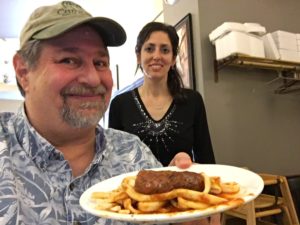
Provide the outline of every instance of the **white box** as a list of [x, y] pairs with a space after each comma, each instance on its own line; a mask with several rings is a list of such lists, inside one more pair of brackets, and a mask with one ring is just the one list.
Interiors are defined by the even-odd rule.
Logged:
[[278, 39], [274, 39], [276, 45], [278, 49], [282, 49], [294, 51], [297, 51], [297, 43], [296, 39], [284, 38], [280, 38]]
[[249, 34], [248, 37], [249, 37], [251, 53], [250, 56], [259, 57], [260, 57], [264, 58], [265, 56], [264, 46], [262, 38], [260, 36]]
[[263, 43], [262, 38], [259, 37], [248, 33], [236, 31], [232, 31], [215, 40], [216, 54], [216, 59], [219, 60], [224, 58], [232, 54], [236, 53], [257, 57], [265, 57], [264, 51], [264, 47]]
[[246, 32], [246, 28], [242, 23], [234, 22], [224, 22], [223, 24], [219, 26], [215, 29], [209, 34], [209, 38], [212, 43], [213, 45], [215, 41], [215, 40], [223, 36], [232, 31], [237, 31]]
[[255, 35], [262, 36], [265, 34], [266, 34], [266, 28], [264, 27], [258, 23], [244, 23], [244, 25], [246, 29], [247, 33], [251, 33]]
[[265, 54], [266, 58], [272, 59], [276, 59], [276, 60], [280, 59], [280, 55], [277, 47], [274, 40], [272, 35], [269, 33], [262, 37], [264, 46]]
[[272, 32], [272, 36], [276, 39], [276, 38], [281, 37], [287, 38], [296, 39], [297, 35], [294, 33], [280, 30], [276, 30], [278, 31]]
[[282, 49], [279, 49], [280, 57], [280, 59], [285, 61], [300, 62], [300, 57], [298, 51], [294, 51]]
[[288, 50], [297, 51], [297, 35], [294, 33], [284, 31], [280, 31], [280, 30], [272, 33], [272, 35], [276, 44], [276, 45], [278, 48], [279, 49], [284, 49]]

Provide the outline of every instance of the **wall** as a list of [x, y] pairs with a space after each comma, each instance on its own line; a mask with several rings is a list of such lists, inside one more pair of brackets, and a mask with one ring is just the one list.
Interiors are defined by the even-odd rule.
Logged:
[[275, 94], [274, 90], [281, 84], [279, 80], [269, 83], [277, 77], [276, 72], [265, 71], [256, 69], [252, 70], [233, 68], [228, 67], [219, 71], [219, 83], [214, 82], [213, 62], [215, 58], [215, 50], [208, 38], [209, 33], [225, 21], [238, 22], [256, 22], [264, 25], [269, 33], [280, 29], [300, 34], [299, 10], [300, 1], [296, 0], [283, 1], [279, 0], [232, 0], [228, 1], [210, 0], [182, 0], [173, 6], [164, 6], [165, 21], [173, 25], [188, 12], [192, 13], [195, 62], [197, 89], [204, 95], [216, 158], [218, 163], [240, 166], [245, 166], [257, 172], [266, 172], [287, 175], [300, 173], [299, 161], [300, 157], [300, 91], [286, 94]]
[[23, 101], [21, 100], [12, 100], [0, 99], [0, 112], [17, 112], [18, 108], [19, 108]]
[[[169, 6], [165, 4], [164, 5], [164, 20], [165, 22], [171, 24], [169, 25], [174, 25], [178, 22], [185, 16], [189, 13], [193, 14], [192, 15], [192, 26], [193, 36], [194, 56], [194, 64], [196, 73], [197, 75], [197, 71], [201, 71], [202, 66], [201, 57], [201, 45], [199, 45], [197, 40], [201, 39], [200, 38], [199, 33], [200, 35], [200, 24], [198, 10], [198, 0], [182, 0], [177, 2], [177, 4], [173, 6]], [[203, 87], [203, 83], [202, 76], [197, 76], [196, 79], [196, 87], [204, 96]]]

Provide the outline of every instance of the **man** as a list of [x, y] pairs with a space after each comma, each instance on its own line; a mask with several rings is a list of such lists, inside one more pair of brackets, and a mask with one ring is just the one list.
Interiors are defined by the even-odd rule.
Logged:
[[[104, 130], [98, 124], [106, 109], [110, 99], [112, 87], [112, 78], [109, 66], [109, 54], [106, 46], [120, 46], [126, 41], [126, 34], [122, 27], [114, 21], [107, 18], [93, 17], [78, 5], [68, 1], [63, 1], [55, 5], [39, 8], [33, 12], [23, 29], [20, 36], [20, 49], [13, 58], [13, 62], [19, 88], [24, 97], [24, 103], [17, 114], [7, 113], [0, 113], [0, 224], [121, 224], [122, 222], [109, 220], [96, 217], [83, 211], [79, 204], [79, 198], [86, 189], [98, 182], [119, 174], [142, 169], [162, 166], [156, 160], [147, 147], [135, 136], [111, 129]], [[188, 167], [191, 163], [190, 158], [183, 154], [178, 154], [171, 163], [180, 167]]]

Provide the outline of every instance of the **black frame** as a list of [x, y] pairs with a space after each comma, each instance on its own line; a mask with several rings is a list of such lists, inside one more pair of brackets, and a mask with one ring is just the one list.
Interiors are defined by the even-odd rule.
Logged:
[[[196, 89], [195, 84], [194, 63], [193, 49], [192, 28], [192, 17], [190, 13], [189, 13], [179, 21], [175, 26], [175, 28], [179, 37], [179, 50], [178, 55], [176, 59], [176, 65], [179, 71], [183, 81], [185, 87], [187, 88]], [[179, 58], [183, 55], [183, 59]], [[186, 60], [186, 62], [182, 62], [182, 60]]]

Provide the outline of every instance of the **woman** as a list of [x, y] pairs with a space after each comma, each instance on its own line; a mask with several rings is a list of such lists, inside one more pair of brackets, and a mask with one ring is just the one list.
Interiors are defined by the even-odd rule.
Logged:
[[[148, 145], [158, 160], [165, 166], [169, 165], [172, 159], [177, 153], [182, 152], [188, 153], [195, 163], [215, 163], [215, 159], [209, 132], [203, 99], [199, 93], [190, 89], [185, 89], [181, 78], [175, 64], [178, 51], [179, 38], [174, 27], [169, 25], [157, 22], [150, 22], [143, 27], [138, 36], [135, 49], [138, 66], [142, 71], [144, 75], [144, 83], [139, 87], [119, 95], [113, 99], [110, 106], [109, 119], [109, 127], [135, 134], [140, 137], [141, 140]], [[215, 215], [210, 218], [210, 223], [205, 219], [188, 223], [188, 224], [207, 225], [220, 225], [220, 215]]]
[[150, 22], [143, 27], [138, 36], [135, 50], [137, 58], [137, 62], [144, 75], [144, 83], [139, 87], [131, 91], [116, 96], [111, 102], [109, 116], [109, 127], [135, 134], [140, 137], [141, 140], [148, 145], [156, 157], [165, 166], [167, 166], [176, 153], [184, 151], [190, 155], [194, 162], [201, 163], [215, 163], [215, 159], [212, 147], [203, 100], [200, 94], [196, 91], [183, 88], [183, 84], [176, 67], [176, 57], [178, 53], [178, 48], [179, 38], [174, 27], [169, 25], [157, 22]]

